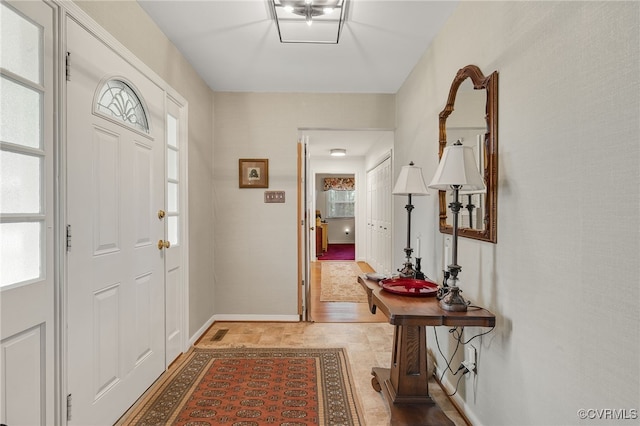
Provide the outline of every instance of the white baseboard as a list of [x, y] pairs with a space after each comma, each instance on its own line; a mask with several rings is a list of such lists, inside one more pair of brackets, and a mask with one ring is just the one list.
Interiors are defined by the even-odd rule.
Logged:
[[[467, 404], [462, 398], [461, 396], [456, 393], [456, 394], [451, 397], [449, 397], [457, 407], [469, 421], [472, 425], [477, 426], [482, 426], [482, 424]], [[455, 390], [455, 386], [453, 386], [446, 377], [440, 382], [446, 394], [452, 394]], [[438, 379], [442, 376], [442, 372], [436, 367], [434, 374]]]
[[215, 321], [244, 321], [267, 322], [299, 322], [300, 319], [299, 315], [269, 315], [247, 314], [219, 314], [214, 316]]
[[193, 336], [189, 339], [189, 347], [193, 346], [198, 339], [202, 336], [215, 321], [215, 316], [213, 316], [208, 320], [206, 321], [200, 329], [195, 332]]
[[189, 340], [188, 345], [189, 347], [193, 346], [198, 339], [217, 321], [231, 321], [244, 322], [248, 321], [257, 322], [300, 322], [300, 317], [297, 315], [265, 315], [243, 314], [221, 314], [217, 315], [214, 315], [200, 327]]

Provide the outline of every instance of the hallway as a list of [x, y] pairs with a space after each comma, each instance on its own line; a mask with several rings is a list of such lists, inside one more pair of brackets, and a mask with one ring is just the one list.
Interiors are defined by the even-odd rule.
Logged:
[[[311, 291], [310, 312], [311, 320], [315, 322], [328, 323], [366, 323], [387, 322], [386, 317], [378, 311], [375, 315], [371, 313], [367, 303], [339, 302], [324, 302], [320, 301], [320, 289], [322, 262], [317, 261], [310, 264]], [[365, 262], [357, 262], [364, 273], [375, 271]]]

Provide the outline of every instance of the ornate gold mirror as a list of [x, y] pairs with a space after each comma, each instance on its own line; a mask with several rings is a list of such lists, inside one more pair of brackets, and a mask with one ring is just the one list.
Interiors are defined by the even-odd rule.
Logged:
[[[458, 236], [497, 243], [497, 204], [498, 150], [498, 74], [496, 70], [486, 78], [476, 65], [468, 65], [458, 71], [452, 83], [446, 106], [439, 116], [439, 156], [441, 157], [446, 146], [460, 140], [464, 145], [473, 146], [480, 173], [484, 176], [486, 187], [486, 194], [468, 194], [461, 192], [460, 200], [463, 204], [459, 220]], [[451, 215], [447, 213], [451, 195], [444, 191], [439, 191], [440, 232], [452, 234]]]

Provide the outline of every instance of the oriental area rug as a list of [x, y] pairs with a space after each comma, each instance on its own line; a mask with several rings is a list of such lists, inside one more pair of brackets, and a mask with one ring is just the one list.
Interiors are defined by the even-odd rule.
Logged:
[[357, 281], [357, 277], [364, 273], [356, 262], [321, 262], [321, 278], [320, 301], [325, 302], [350, 302], [367, 303], [367, 296], [365, 291]]
[[209, 349], [193, 348], [176, 367], [171, 369], [146, 392], [138, 406], [134, 406], [123, 418], [128, 420], [118, 425], [210, 425], [251, 426], [362, 425], [361, 412], [358, 408], [345, 350], [341, 348], [309, 349], [303, 348], [251, 348]]

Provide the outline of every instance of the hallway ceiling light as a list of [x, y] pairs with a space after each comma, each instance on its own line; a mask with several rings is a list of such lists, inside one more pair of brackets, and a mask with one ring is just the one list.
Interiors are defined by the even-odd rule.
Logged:
[[330, 151], [330, 155], [333, 156], [346, 156], [346, 149], [331, 149]]
[[349, 0], [268, 0], [270, 4], [278, 32], [279, 38], [282, 43], [304, 43], [327, 44], [338, 44], [342, 27], [345, 20], [347, 7]]

